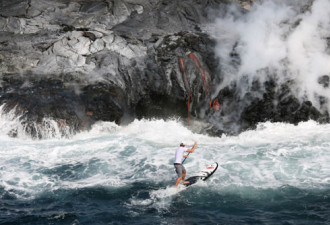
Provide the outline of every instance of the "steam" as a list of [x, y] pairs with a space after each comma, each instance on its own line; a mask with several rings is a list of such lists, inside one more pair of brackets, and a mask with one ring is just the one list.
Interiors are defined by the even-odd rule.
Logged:
[[[251, 90], [252, 82], [258, 80], [262, 83], [267, 80], [271, 75], [280, 85], [292, 80], [291, 92], [301, 101], [308, 100], [312, 102], [314, 106], [322, 110], [319, 97], [322, 96], [326, 98], [330, 97], [330, 89], [319, 83], [319, 78], [325, 75], [330, 75], [330, 49], [329, 45], [330, 29], [330, 1], [326, 0], [304, 1], [295, 1], [272, 0], [254, 4], [250, 11], [244, 12], [235, 6], [231, 6], [225, 10], [222, 16], [216, 20], [214, 28], [214, 34], [218, 41], [216, 52], [220, 59], [220, 64], [224, 75], [223, 82], [218, 86], [218, 91], [224, 87], [236, 83], [239, 88], [241, 97]], [[330, 110], [330, 104], [328, 104], [324, 110]], [[247, 81], [242, 84], [242, 79]]]

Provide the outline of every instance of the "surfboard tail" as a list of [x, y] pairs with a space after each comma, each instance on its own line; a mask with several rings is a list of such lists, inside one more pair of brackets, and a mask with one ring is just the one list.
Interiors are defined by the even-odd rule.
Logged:
[[208, 179], [217, 169], [218, 168], [218, 164], [219, 163], [215, 162], [209, 165], [204, 169], [199, 172], [199, 173], [194, 176], [190, 177], [184, 181], [189, 181], [189, 184], [184, 185], [187, 186], [189, 186], [196, 183], [201, 180], [204, 181]]

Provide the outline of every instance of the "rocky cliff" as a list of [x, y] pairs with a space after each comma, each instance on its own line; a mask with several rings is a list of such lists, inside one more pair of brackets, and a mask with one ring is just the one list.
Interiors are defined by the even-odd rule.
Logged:
[[[0, 100], [3, 114], [14, 114], [20, 119], [24, 132], [39, 138], [47, 137], [50, 133], [44, 134], [44, 128], [52, 130], [56, 129], [65, 134], [87, 129], [97, 121], [114, 121], [118, 124], [127, 124], [135, 118], [159, 118], [180, 117], [193, 128], [196, 121], [202, 121], [204, 125], [198, 128], [199, 132], [207, 132], [217, 135], [224, 133], [237, 133], [243, 130], [255, 127], [258, 123], [266, 121], [295, 123], [311, 119], [325, 122], [329, 121], [328, 112], [307, 99], [301, 100], [291, 92], [290, 82], [280, 83], [270, 73], [267, 79], [255, 80], [246, 94], [241, 97], [237, 80], [224, 86], [225, 74], [219, 55], [215, 52], [219, 41], [210, 30], [218, 14], [225, 14], [224, 10], [229, 10], [228, 5], [233, 4], [243, 17], [253, 6], [249, 1], [195, 0], [172, 1], [160, 0], [70, 0], [0, 0], [0, 71], [1, 75]], [[228, 54], [233, 66], [239, 64], [241, 57], [237, 50], [237, 42]], [[326, 74], [318, 80], [321, 85], [327, 85], [329, 78]], [[9, 135], [16, 136], [22, 131], [17, 128], [13, 128]], [[311, 4], [307, 1], [299, 11], [308, 10]], [[320, 96], [321, 105], [326, 104], [327, 98]], [[56, 121], [57, 125], [52, 125], [50, 121]], [[244, 84], [244, 78], [238, 81]]]

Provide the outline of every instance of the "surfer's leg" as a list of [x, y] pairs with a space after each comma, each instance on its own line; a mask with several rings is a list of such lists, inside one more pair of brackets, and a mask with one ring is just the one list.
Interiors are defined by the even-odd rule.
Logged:
[[174, 165], [176, 172], [178, 176], [177, 181], [176, 179], [175, 187], [177, 187], [180, 182], [182, 178], [182, 166], [180, 165]]
[[184, 171], [183, 169], [182, 178], [182, 184], [189, 184], [189, 181], [186, 181], [184, 180], [186, 175], [186, 171], [184, 167], [183, 166]]
[[182, 178], [183, 177], [178, 177], [175, 184], [175, 187], [177, 187], [180, 182], [180, 181]]

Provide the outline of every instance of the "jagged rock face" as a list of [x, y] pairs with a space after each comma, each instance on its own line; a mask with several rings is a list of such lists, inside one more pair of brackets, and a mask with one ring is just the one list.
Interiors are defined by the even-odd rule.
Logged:
[[178, 32], [184, 30], [194, 31], [205, 18], [205, 8], [217, 3], [205, 3], [201, 1], [184, 1], [169, 3], [165, 1], [147, 1], [143, 0], [137, 1], [122, 0], [108, 1], [69, 1], [61, 0], [57, 1], [41, 0], [9, 1], [1, 0], [0, 21], [2, 50], [6, 54], [1, 57], [3, 61], [0, 71], [5, 73], [10, 72], [19, 72], [32, 69], [34, 73], [51, 74], [80, 72], [84, 73], [98, 73], [101, 77], [107, 72], [102, 70], [103, 65], [94, 61], [94, 54], [107, 53], [117, 54], [126, 59], [135, 59], [146, 56], [148, 47], [152, 46], [155, 37]]
[[[120, 123], [128, 122], [135, 117], [171, 116], [176, 115], [187, 117], [186, 100], [188, 93], [178, 66], [179, 58], [184, 56], [189, 51], [196, 51], [197, 56], [209, 58], [212, 53], [212, 48], [207, 42], [199, 44], [199, 36], [206, 40], [210, 38], [200, 30], [199, 25], [207, 19], [206, 8], [218, 5], [221, 1], [182, 1], [178, 2], [156, 1], [131, 1], [127, 0], [103, 1], [53, 1], [45, 0], [7, 1], [1, 0], [0, 19], [1, 34], [0, 39], [0, 72], [2, 73], [1, 104], [6, 103], [5, 111], [15, 110], [25, 124], [42, 123], [43, 117], [52, 118], [59, 121], [65, 120], [67, 125], [76, 130], [87, 128], [95, 121], [102, 120]], [[201, 82], [195, 74], [188, 82], [199, 81], [194, 87], [194, 95], [198, 95]], [[30, 128], [30, 132], [35, 136], [37, 132]], [[176, 34], [184, 29], [186, 33]]]
[[[191, 116], [207, 122], [207, 132], [217, 135], [223, 133], [236, 133], [255, 126], [258, 122], [267, 120], [291, 122], [295, 123], [311, 118], [317, 120], [328, 120], [308, 102], [302, 104], [287, 92], [287, 86], [280, 89], [270, 85], [262, 91], [264, 98], [246, 96], [244, 104], [240, 103], [235, 85], [217, 89], [223, 78], [219, 61], [214, 52], [216, 40], [206, 32], [212, 10], [231, 1], [211, 0], [206, 1], [194, 0], [174, 1], [158, 0], [154, 1], [140, 0], [78, 0], [74, 1], [64, 0], [0, 0], [0, 71], [1, 75], [0, 102], [6, 112], [13, 111], [19, 116], [27, 132], [36, 137], [41, 138], [45, 136], [37, 127], [45, 125], [44, 118], [51, 118], [59, 123], [60, 127], [76, 131], [87, 129], [96, 121], [114, 121], [119, 124], [125, 124], [136, 118], [178, 116], [184, 118]], [[220, 102], [221, 110], [213, 110], [214, 99]], [[326, 86], [329, 82], [328, 76], [324, 76], [318, 81]], [[15, 136], [17, 131], [13, 130], [11, 135]], [[246, 2], [243, 8], [249, 8]]]
[[[81, 83], [74, 80], [68, 82], [55, 78], [42, 79], [39, 77], [30, 77], [24, 80], [12, 75], [3, 75], [0, 102], [5, 103], [4, 112], [14, 111], [13, 113], [19, 115], [24, 127], [25, 131], [33, 137], [43, 138], [44, 126], [50, 125], [45, 123], [45, 119], [55, 119], [58, 127], [63, 129], [63, 135], [68, 135], [67, 129], [69, 129], [71, 134], [79, 130], [84, 130], [89, 129], [92, 124], [97, 120], [120, 122], [124, 117], [124, 113], [128, 113], [125, 93], [119, 88], [109, 83], [98, 83], [85, 85], [81, 87]], [[12, 135], [18, 133], [15, 129], [11, 131]]]

